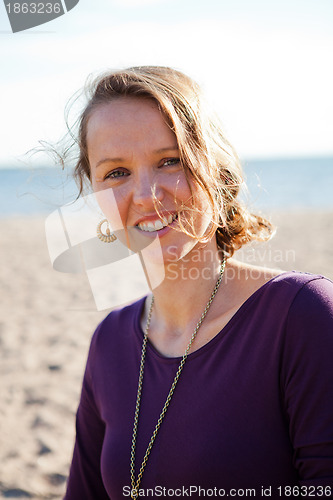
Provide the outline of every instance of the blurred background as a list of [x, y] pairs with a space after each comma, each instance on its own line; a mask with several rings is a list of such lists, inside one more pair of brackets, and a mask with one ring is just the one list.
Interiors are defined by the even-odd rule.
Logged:
[[[277, 227], [277, 234], [270, 243], [247, 247], [238, 254], [239, 259], [284, 270], [299, 270], [325, 275], [333, 280], [333, 68], [331, 62], [333, 50], [333, 2], [328, 0], [220, 0], [81, 0], [70, 12], [44, 25], [15, 34], [11, 32], [4, 5], [0, 4], [0, 99], [1, 121], [0, 176], [1, 293], [0, 314], [0, 426], [0, 498], [63, 498], [74, 437], [74, 420], [87, 351], [92, 331], [107, 312], [97, 312], [86, 275], [61, 274], [53, 270], [49, 259], [44, 230], [45, 219], [55, 209], [76, 197], [76, 188], [69, 169], [64, 171], [45, 154], [26, 155], [43, 141], [54, 143], [66, 133], [64, 110], [67, 102], [84, 84], [88, 76], [105, 70], [145, 64], [168, 65], [188, 73], [202, 85], [210, 101], [220, 116], [227, 135], [241, 157], [249, 189], [245, 199], [252, 209], [269, 217]], [[116, 287], [125, 287], [131, 284], [119, 282]]]

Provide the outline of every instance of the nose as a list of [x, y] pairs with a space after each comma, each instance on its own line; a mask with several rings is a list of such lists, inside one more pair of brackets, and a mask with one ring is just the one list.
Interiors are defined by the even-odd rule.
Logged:
[[158, 180], [158, 176], [151, 173], [142, 171], [137, 177], [134, 184], [133, 201], [136, 205], [140, 206], [141, 208], [148, 209], [154, 208], [154, 202], [161, 202], [163, 198], [163, 189], [160, 182]]

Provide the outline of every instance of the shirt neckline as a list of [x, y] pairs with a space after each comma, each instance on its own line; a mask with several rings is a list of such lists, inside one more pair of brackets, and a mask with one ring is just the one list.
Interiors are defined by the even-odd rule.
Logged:
[[[278, 281], [283, 277], [287, 275], [293, 275], [297, 271], [285, 271], [275, 276], [266, 282], [248, 297], [241, 305], [226, 324], [212, 339], [192, 353], [188, 354], [187, 360], [193, 359], [201, 355], [208, 350], [226, 334], [245, 313], [252, 302], [268, 288], [273, 282]], [[146, 296], [139, 300], [134, 319], [134, 328], [136, 333], [139, 337], [142, 344], [144, 333], [141, 327], [140, 320], [145, 301], [147, 297]], [[160, 353], [151, 343], [148, 336], [147, 348], [156, 358], [166, 363], [172, 364], [176, 362], [179, 363], [183, 356], [172, 357], [168, 357]]]

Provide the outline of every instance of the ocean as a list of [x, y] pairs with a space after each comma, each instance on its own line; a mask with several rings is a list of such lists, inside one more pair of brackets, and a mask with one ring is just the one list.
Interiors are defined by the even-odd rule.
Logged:
[[[333, 157], [307, 158], [246, 160], [242, 162], [248, 189], [243, 197], [252, 210], [257, 209], [266, 212], [273, 210], [322, 209], [333, 209]], [[30, 169], [0, 168], [0, 217], [4, 217], [16, 215], [35, 215], [40, 214], [47, 215], [57, 208], [74, 200], [77, 194], [77, 189], [74, 181], [69, 173], [64, 172], [59, 168], [49, 168]]]
[[333, 157], [318, 157], [313, 158], [272, 159], [268, 160], [253, 160], [243, 162], [248, 188], [248, 199], [251, 205], [263, 210], [286, 210], [309, 209], [333, 209]]

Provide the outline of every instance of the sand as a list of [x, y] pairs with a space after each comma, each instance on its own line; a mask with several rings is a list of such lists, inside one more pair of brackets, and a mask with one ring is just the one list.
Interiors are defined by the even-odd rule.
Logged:
[[[84, 367], [91, 336], [97, 324], [105, 315], [107, 311], [96, 311], [92, 293], [86, 276], [65, 274], [54, 271], [50, 263], [44, 233], [44, 218], [16, 218], [0, 219], [1, 246], [0, 359], [0, 492], [1, 498], [61, 499], [64, 493], [71, 458], [75, 428], [75, 412], [77, 407]], [[285, 212], [271, 215], [272, 220], [279, 228], [276, 236], [271, 242], [264, 245], [254, 245], [240, 253], [240, 257], [250, 262], [286, 270], [299, 270], [322, 274], [333, 279], [333, 212]]]

